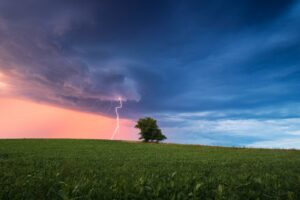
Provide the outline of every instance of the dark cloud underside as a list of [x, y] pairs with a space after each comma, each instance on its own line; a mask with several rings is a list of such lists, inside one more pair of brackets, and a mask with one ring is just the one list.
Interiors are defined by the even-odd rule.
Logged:
[[180, 0], [172, 1], [108, 0], [78, 1], [28, 0], [23, 2], [13, 1], [0, 1], [0, 71], [10, 77], [8, 81], [13, 88], [13, 93], [17, 95], [66, 107], [105, 114], [110, 104], [120, 95], [126, 100], [126, 115], [130, 116], [148, 113], [218, 111], [237, 109], [242, 113], [249, 109], [262, 109], [267, 106], [279, 106], [298, 102], [300, 98], [299, 89], [300, 80], [299, 53], [300, 36], [299, 14], [300, 10], [297, 1], [276, 0], [266, 1], [251, 0], [237, 1], [233, 0], [187, 1]]

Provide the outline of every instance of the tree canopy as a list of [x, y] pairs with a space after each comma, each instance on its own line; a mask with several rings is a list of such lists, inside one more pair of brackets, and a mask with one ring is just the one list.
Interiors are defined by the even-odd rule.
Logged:
[[142, 139], [145, 142], [158, 142], [168, 138], [164, 135], [163, 136], [161, 129], [158, 128], [157, 122], [155, 119], [148, 117], [147, 118], [143, 118], [139, 119], [135, 127], [140, 129], [139, 135], [140, 133], [140, 138], [138, 139]]

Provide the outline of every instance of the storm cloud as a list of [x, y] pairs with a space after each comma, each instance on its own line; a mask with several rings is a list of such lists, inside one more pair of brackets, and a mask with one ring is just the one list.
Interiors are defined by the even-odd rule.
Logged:
[[[206, 141], [212, 141], [212, 132], [216, 132], [229, 135], [227, 131], [197, 131], [193, 127], [200, 123], [209, 125], [228, 120], [249, 120], [260, 127], [262, 121], [296, 119], [300, 118], [298, 110], [300, 78], [300, 5], [297, 1], [289, 0], [254, 1], [250, 0], [237, 1], [233, 0], [209, 1], [156, 0], [152, 1], [128, 0], [73, 1], [69, 0], [27, 0], [23, 2], [13, 0], [0, 2], [0, 70], [6, 77], [5, 81], [11, 88], [5, 95], [11, 94], [64, 107], [110, 115], [109, 108], [120, 95], [126, 101], [122, 115], [131, 118], [149, 115], [158, 117], [174, 136], [187, 132]], [[233, 139], [233, 144], [254, 144], [273, 137], [271, 133], [260, 133], [269, 137]], [[170, 128], [175, 125], [174, 118], [182, 120], [183, 115], [182, 129], [175, 130]], [[282, 131], [282, 137], [286, 137], [284, 129], [275, 126], [274, 129]]]

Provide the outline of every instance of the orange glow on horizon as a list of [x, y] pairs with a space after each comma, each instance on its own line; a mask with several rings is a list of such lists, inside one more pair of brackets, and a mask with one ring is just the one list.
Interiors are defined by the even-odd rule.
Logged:
[[[76, 138], [99, 139], [110, 139], [116, 124], [115, 119], [99, 115], [87, 113], [60, 108], [54, 106], [35, 103], [30, 101], [11, 98], [0, 98], [0, 138]], [[137, 131], [134, 127], [134, 121], [127, 119], [120, 119], [120, 131], [118, 135], [116, 135], [115, 139], [124, 140], [137, 140]]]

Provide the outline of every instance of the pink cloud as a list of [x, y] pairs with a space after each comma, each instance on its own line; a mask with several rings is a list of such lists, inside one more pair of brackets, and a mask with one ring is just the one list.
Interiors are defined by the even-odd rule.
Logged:
[[[0, 138], [80, 138], [103, 139], [109, 139], [115, 127], [115, 119], [104, 116], [70, 110], [49, 105], [35, 103], [30, 101], [11, 98], [0, 98]], [[115, 139], [128, 140], [137, 140], [137, 131], [134, 127], [134, 121], [127, 119], [120, 119], [120, 132], [116, 135]]]

